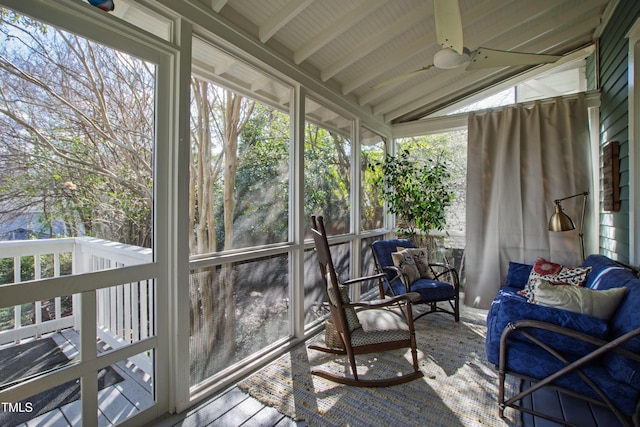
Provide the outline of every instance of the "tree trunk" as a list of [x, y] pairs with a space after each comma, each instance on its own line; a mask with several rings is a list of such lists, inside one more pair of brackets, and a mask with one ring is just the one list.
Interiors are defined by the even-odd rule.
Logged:
[[[236, 205], [235, 193], [238, 158], [238, 143], [239, 135], [252, 111], [253, 103], [248, 106], [243, 105], [243, 98], [231, 92], [218, 89], [212, 90], [208, 83], [194, 80], [192, 84], [197, 115], [193, 138], [190, 208], [190, 220], [194, 234], [190, 241], [192, 253], [203, 254], [217, 251], [215, 211], [215, 188], [221, 172], [223, 181], [223, 210], [224, 250], [233, 249], [233, 228]], [[195, 277], [199, 282], [199, 294], [192, 288], [191, 297], [191, 310], [193, 314], [193, 333], [203, 345], [197, 350], [206, 357], [212, 357], [217, 344], [224, 348], [224, 354], [218, 351], [216, 364], [223, 364], [235, 355], [236, 341], [236, 325], [234, 295], [236, 273], [233, 264], [224, 264], [218, 269], [208, 269]], [[214, 158], [213, 150], [214, 137], [211, 130], [216, 128], [220, 130], [219, 136], [222, 141], [222, 150], [218, 158]], [[217, 94], [222, 94], [222, 102], [218, 102]], [[215, 126], [218, 118], [222, 122], [221, 126]], [[198, 320], [202, 318], [202, 327]]]
[[[224, 148], [224, 216], [225, 250], [233, 249], [233, 226], [235, 209], [237, 202], [235, 198], [235, 189], [236, 183], [238, 134], [241, 128], [239, 128], [242, 97], [227, 91], [225, 95]], [[232, 264], [223, 264], [221, 274], [221, 300], [220, 308], [225, 310], [223, 335], [223, 343], [225, 350], [231, 351], [235, 350], [235, 332], [236, 328], [235, 321], [235, 306], [233, 298], [234, 284], [234, 270]]]

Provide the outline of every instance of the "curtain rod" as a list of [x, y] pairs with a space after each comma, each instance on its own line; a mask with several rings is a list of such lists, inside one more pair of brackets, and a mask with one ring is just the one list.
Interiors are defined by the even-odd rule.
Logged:
[[593, 90], [591, 91], [559, 96], [532, 101], [511, 104], [503, 106], [444, 116], [425, 119], [409, 123], [398, 124], [393, 127], [393, 139], [398, 138], [411, 137], [435, 133], [439, 133], [466, 128], [469, 116], [472, 114], [480, 115], [495, 111], [499, 111], [517, 106], [531, 107], [537, 103], [546, 104], [553, 102], [559, 99], [564, 100], [568, 100], [577, 99], [582, 93], [586, 96], [587, 107], [598, 107], [600, 104], [600, 90]]
[[575, 94], [564, 95], [536, 100], [523, 102], [496, 107], [489, 108], [466, 113], [464, 115], [468, 118], [469, 115], [482, 115], [490, 112], [507, 110], [508, 108], [519, 107], [530, 108], [537, 104], [544, 105], [558, 101], [556, 100], [567, 101], [577, 99], [584, 94], [587, 103], [587, 107], [596, 107], [600, 105], [600, 90], [594, 90], [592, 91], [575, 93]]

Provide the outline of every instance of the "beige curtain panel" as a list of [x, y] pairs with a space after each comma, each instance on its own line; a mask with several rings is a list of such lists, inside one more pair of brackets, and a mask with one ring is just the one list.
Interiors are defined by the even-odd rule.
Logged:
[[[592, 192], [589, 127], [587, 106], [584, 94], [568, 99], [559, 98], [550, 103], [537, 102], [529, 107], [520, 105], [490, 112], [471, 114], [468, 123], [468, 156], [466, 222], [467, 239], [466, 258], [465, 305], [488, 308], [498, 289], [505, 282], [509, 261], [533, 264], [538, 256], [567, 265], [578, 265], [581, 261], [578, 230], [556, 233], [548, 232], [548, 222], [554, 208], [554, 200], [585, 191]], [[575, 198], [562, 203], [566, 213], [576, 221], [581, 207], [581, 198]]]

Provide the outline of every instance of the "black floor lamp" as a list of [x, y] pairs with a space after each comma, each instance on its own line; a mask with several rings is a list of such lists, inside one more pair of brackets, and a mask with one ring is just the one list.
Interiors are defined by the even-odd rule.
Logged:
[[584, 221], [587, 199], [589, 192], [580, 193], [560, 199], [556, 199], [554, 202], [555, 206], [555, 210], [550, 219], [548, 229], [551, 231], [558, 232], [574, 230], [576, 228], [573, 221], [562, 209], [560, 202], [575, 197], [584, 196], [580, 223], [579, 234], [581, 248], [582, 260], [584, 261], [585, 257], [584, 238], [583, 230], [584, 226]]

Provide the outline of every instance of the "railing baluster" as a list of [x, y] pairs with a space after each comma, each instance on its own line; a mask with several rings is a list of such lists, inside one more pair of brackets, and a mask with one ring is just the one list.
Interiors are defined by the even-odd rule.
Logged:
[[140, 308], [141, 313], [140, 317], [141, 325], [141, 329], [140, 333], [141, 335], [141, 339], [147, 338], [150, 335], [148, 334], [149, 328], [148, 320], [149, 307], [149, 303], [148, 290], [149, 282], [150, 281], [146, 280], [141, 283], [140, 303], [141, 309]]
[[[34, 304], [34, 325], [38, 325], [42, 323], [42, 300], [37, 300]], [[34, 280], [41, 280], [41, 274], [42, 270], [41, 265], [41, 255], [34, 255]]]
[[103, 325], [104, 325], [104, 312], [105, 308], [104, 306], [105, 302], [104, 293], [104, 289], [100, 289], [96, 291], [97, 298], [96, 311], [96, 321], [98, 326]]
[[156, 293], [155, 284], [155, 280], [148, 280], [149, 296], [147, 305], [149, 314], [149, 320], [148, 327], [149, 335], [155, 335], [156, 331], [155, 330], [155, 306], [151, 304], [155, 301], [155, 291]]
[[129, 283], [123, 285], [123, 323], [124, 321], [122, 335], [125, 342], [132, 343], [132, 322], [131, 315], [132, 317], [131, 303], [131, 289], [132, 285]]
[[[79, 274], [83, 272], [91, 272], [91, 257], [84, 253], [78, 241], [75, 241], [72, 248], [72, 257], [71, 261], [72, 269], [71, 275]], [[72, 310], [74, 318], [74, 330], [79, 331], [81, 327], [81, 316], [77, 315], [81, 306], [81, 302], [80, 294], [72, 294]]]
[[141, 282], [137, 282], [131, 286], [131, 311], [132, 327], [131, 342], [137, 342], [140, 338], [140, 306], [141, 302], [139, 298]]
[[109, 294], [110, 308], [109, 315], [110, 315], [108, 327], [114, 334], [118, 335], [118, 326], [116, 322], [117, 320], [117, 286], [116, 286], [109, 289]]
[[[57, 251], [53, 253], [54, 259], [54, 277], [60, 277], [61, 273], [60, 260], [60, 253], [61, 252]], [[62, 316], [61, 309], [61, 297], [56, 297], [54, 300], [54, 312], [55, 310], [54, 318], [59, 320]]]
[[124, 301], [125, 285], [118, 285], [116, 293], [117, 297], [116, 302], [117, 300], [117, 317], [116, 319], [117, 327], [116, 331], [118, 336], [124, 339], [125, 333], [125, 308]]
[[54, 310], [55, 312], [54, 317], [55, 319], [59, 319], [62, 317], [61, 304], [61, 297], [56, 297], [54, 300]]
[[[14, 283], [21, 283], [21, 258], [17, 255], [14, 259]], [[18, 329], [22, 327], [21, 315], [22, 313], [21, 306], [14, 306], [14, 329]]]
[[14, 257], [14, 283], [20, 283], [21, 281], [21, 259], [19, 256], [15, 256], [17, 257]]

